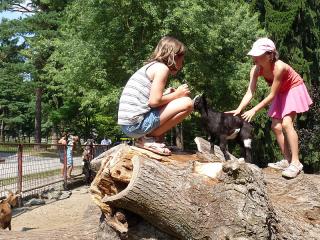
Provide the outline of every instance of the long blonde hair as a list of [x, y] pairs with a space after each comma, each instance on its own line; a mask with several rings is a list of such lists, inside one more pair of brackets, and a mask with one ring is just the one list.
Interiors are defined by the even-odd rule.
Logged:
[[185, 54], [186, 49], [184, 44], [175, 38], [170, 36], [166, 36], [162, 38], [161, 39], [158, 44], [153, 53], [147, 61], [147, 63], [154, 61], [162, 62], [168, 66], [170, 70], [174, 70], [178, 69], [176, 67], [175, 56], [181, 56]]

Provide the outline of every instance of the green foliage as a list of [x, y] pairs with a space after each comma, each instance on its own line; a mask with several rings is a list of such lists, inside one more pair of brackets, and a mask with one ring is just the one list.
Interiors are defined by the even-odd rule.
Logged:
[[[50, 63], [46, 68], [49, 78], [53, 79], [54, 89], [61, 85], [64, 98], [71, 98], [79, 103], [82, 110], [92, 109], [92, 116], [99, 114], [106, 114], [110, 116], [116, 121], [118, 100], [122, 89], [131, 74], [139, 68], [151, 53], [160, 38], [165, 35], [173, 35], [185, 43], [188, 49], [183, 72], [173, 79], [172, 82], [188, 82], [193, 91], [194, 95], [206, 89], [207, 95], [214, 101], [217, 108], [226, 110], [235, 107], [235, 100], [239, 101], [245, 90], [248, 82], [248, 71], [250, 64], [245, 56], [255, 36], [266, 34], [260, 29], [257, 19], [258, 15], [251, 15], [248, 6], [241, 3], [231, 2], [225, 3], [214, 1], [157, 1], [121, 1], [101, 0], [99, 1], [75, 1], [67, 9], [64, 23], [61, 29], [62, 38], [54, 42], [55, 51], [49, 59]], [[222, 90], [232, 93], [226, 96]]]
[[99, 114], [98, 113], [95, 117], [94, 124], [95, 127], [98, 132], [100, 137], [99, 136], [100, 139], [104, 137], [109, 138], [113, 141], [111, 142], [116, 142], [116, 140], [123, 136], [123, 134], [120, 129], [119, 127], [114, 127], [118, 125], [117, 124], [114, 119], [114, 118], [107, 116]]
[[3, 132], [1, 131], [3, 141], [5, 134], [10, 134], [13, 136], [18, 136], [20, 129], [21, 131], [26, 127], [32, 127], [29, 125], [32, 121], [28, 112], [28, 108], [27, 104], [30, 100], [30, 95], [32, 92], [31, 84], [27, 79], [25, 74], [28, 66], [24, 64], [24, 60], [20, 52], [24, 47], [24, 45], [18, 45], [18, 39], [12, 35], [11, 26], [10, 22], [4, 21], [0, 26], [0, 100], [0, 124], [3, 124]]
[[[314, 172], [320, 170], [320, 153], [319, 149], [320, 141], [320, 117], [319, 113], [320, 105], [319, 107], [320, 101], [320, 97], [319, 86], [311, 90], [310, 94], [314, 102], [312, 106], [308, 112], [303, 116], [299, 123], [299, 133], [298, 131], [299, 136], [300, 154], [306, 166], [305, 169], [307, 171]], [[312, 121], [305, 121], [306, 117]]]

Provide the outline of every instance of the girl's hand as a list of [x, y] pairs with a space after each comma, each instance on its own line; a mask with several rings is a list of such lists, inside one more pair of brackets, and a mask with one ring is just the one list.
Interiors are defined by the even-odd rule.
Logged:
[[255, 114], [256, 112], [253, 108], [251, 109], [248, 111], [247, 111], [241, 115], [242, 118], [247, 121], [248, 121], [249, 123]]
[[163, 95], [166, 95], [171, 93], [175, 91], [177, 89], [172, 88], [174, 87], [170, 87], [166, 89], [163, 93]]
[[241, 110], [237, 109], [236, 110], [228, 111], [223, 113], [229, 114], [233, 114], [233, 116], [239, 115], [241, 112]]
[[188, 96], [190, 95], [190, 91], [188, 85], [186, 84], [182, 84], [184, 85], [179, 86], [176, 91], [178, 97]]

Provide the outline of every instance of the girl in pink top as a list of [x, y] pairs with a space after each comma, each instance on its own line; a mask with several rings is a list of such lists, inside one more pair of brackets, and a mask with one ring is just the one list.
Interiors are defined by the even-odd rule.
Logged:
[[282, 176], [290, 178], [294, 178], [302, 171], [303, 167], [299, 160], [298, 147], [298, 136], [294, 127], [294, 123], [297, 113], [307, 112], [312, 102], [302, 78], [292, 67], [278, 59], [278, 54], [274, 42], [267, 38], [259, 38], [254, 44], [248, 55], [252, 56], [255, 64], [250, 71], [250, 81], [248, 89], [237, 109], [229, 112], [237, 116], [248, 105], [256, 89], [257, 80], [260, 75], [265, 79], [271, 88], [270, 92], [267, 97], [254, 107], [241, 115], [244, 119], [250, 122], [255, 113], [270, 103], [271, 103], [268, 114], [272, 119], [272, 129], [275, 134], [277, 141], [284, 156], [284, 159], [275, 163], [269, 163], [268, 166], [273, 168], [282, 169]]

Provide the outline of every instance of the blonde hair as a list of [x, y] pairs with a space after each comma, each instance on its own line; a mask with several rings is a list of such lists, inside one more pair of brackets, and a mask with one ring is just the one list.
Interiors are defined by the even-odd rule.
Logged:
[[177, 70], [176, 66], [175, 57], [178, 56], [183, 56], [185, 53], [186, 49], [184, 44], [178, 40], [173, 37], [168, 36], [164, 36], [166, 37], [161, 38], [153, 53], [147, 61], [147, 63], [149, 63], [153, 61], [157, 61], [166, 64], [169, 68], [171, 70]]

